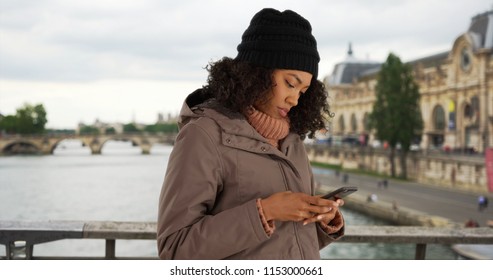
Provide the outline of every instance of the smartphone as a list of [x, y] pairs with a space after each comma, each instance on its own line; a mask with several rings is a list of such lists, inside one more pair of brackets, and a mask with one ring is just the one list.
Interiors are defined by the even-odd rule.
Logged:
[[346, 187], [342, 187], [323, 196], [322, 198], [326, 199], [330, 199], [335, 200], [349, 195], [357, 191], [358, 189], [357, 187], [351, 186], [344, 186]]

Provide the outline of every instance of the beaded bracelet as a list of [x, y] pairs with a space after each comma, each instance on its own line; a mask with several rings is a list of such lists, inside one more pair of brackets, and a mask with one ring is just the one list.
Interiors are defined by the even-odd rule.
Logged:
[[274, 233], [275, 229], [275, 224], [273, 220], [269, 221], [267, 221], [261, 204], [261, 200], [259, 197], [256, 201], [256, 203], [260, 218], [265, 232], [269, 237]]

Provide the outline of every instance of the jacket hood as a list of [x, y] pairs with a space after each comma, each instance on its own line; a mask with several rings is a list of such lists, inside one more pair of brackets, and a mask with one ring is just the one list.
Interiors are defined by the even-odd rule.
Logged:
[[178, 125], [180, 129], [185, 125], [192, 119], [197, 118], [200, 116], [191, 109], [201, 104], [210, 99], [209, 97], [204, 94], [202, 89], [198, 89], [193, 92], [193, 93], [189, 94], [183, 103], [180, 112], [179, 116]]
[[188, 123], [195, 119], [202, 117], [206, 117], [212, 119], [221, 127], [223, 131], [230, 134], [246, 136], [252, 138], [265, 142], [266, 141], [247, 121], [246, 117], [241, 113], [232, 111], [218, 103], [214, 98], [204, 93], [203, 89], [197, 89], [186, 98], [182, 106], [178, 123], [180, 129]]

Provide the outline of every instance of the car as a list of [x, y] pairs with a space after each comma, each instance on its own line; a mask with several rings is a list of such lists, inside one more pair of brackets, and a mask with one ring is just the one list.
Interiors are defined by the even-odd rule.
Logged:
[[371, 147], [376, 148], [381, 148], [382, 146], [382, 142], [379, 140], [373, 140], [371, 143]]
[[360, 145], [360, 142], [358, 138], [354, 137], [344, 137], [341, 142], [342, 142], [343, 145], [351, 146], [355, 146]]
[[410, 147], [410, 151], [419, 151], [420, 149], [420, 145], [418, 144], [411, 144]]

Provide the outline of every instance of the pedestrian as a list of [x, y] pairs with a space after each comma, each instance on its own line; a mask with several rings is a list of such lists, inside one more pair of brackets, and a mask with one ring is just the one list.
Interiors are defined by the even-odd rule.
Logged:
[[456, 170], [454, 167], [451, 172], [451, 180], [452, 186], [455, 186], [456, 178]]
[[342, 181], [343, 183], [347, 183], [348, 181], [348, 175], [349, 174], [345, 173], [343, 175]]
[[478, 210], [481, 211], [482, 211], [488, 207], [488, 200], [486, 196], [480, 195], [478, 198]]
[[170, 156], [160, 197], [157, 226], [157, 240], [159, 257], [163, 259], [320, 259], [319, 250], [344, 235], [344, 220], [338, 208], [345, 203], [341, 198], [335, 201], [323, 199], [314, 194], [315, 182], [303, 142], [305, 136], [313, 137], [316, 131], [326, 127], [326, 118], [331, 115], [327, 101], [327, 93], [322, 83], [317, 79], [319, 57], [310, 22], [290, 9], [283, 12], [268, 8], [260, 11], [252, 18], [249, 26], [243, 34], [236, 58], [225, 57], [208, 65], [209, 76], [205, 85], [187, 97], [181, 110], [179, 123], [180, 129]]
[[384, 179], [382, 183], [383, 183], [383, 186], [386, 190], [388, 186], [388, 180], [386, 179]]

